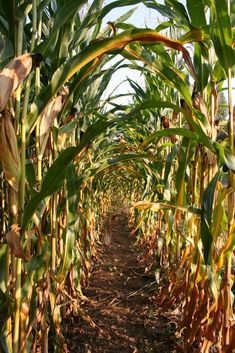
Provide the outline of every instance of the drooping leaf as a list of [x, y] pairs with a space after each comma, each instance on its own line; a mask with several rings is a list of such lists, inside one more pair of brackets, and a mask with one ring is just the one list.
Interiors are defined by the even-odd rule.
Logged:
[[[181, 51], [186, 62], [194, 75], [194, 68], [189, 54], [180, 41], [172, 39], [162, 35], [155, 31], [151, 30], [146, 30], [132, 29], [134, 30], [127, 31], [110, 38], [98, 40], [87, 47], [80, 53], [61, 65], [53, 75], [51, 83], [40, 92], [32, 106], [31, 112], [28, 117], [28, 128], [30, 129], [35, 123], [37, 116], [41, 114], [43, 110], [51, 99], [58, 91], [66, 81], [70, 79], [74, 74], [96, 58], [107, 53], [114, 52], [119, 52], [123, 50], [127, 44], [134, 42], [140, 42], [143, 44], [153, 44], [159, 42], [170, 48]], [[160, 64], [156, 63], [157, 67]]]
[[188, 212], [196, 215], [200, 215], [201, 213], [200, 209], [195, 208], [191, 207], [184, 207], [168, 203], [155, 203], [147, 201], [139, 201], [132, 204], [132, 207], [140, 210], [144, 210], [149, 209], [155, 211], [157, 211], [165, 209], [172, 209], [179, 210], [184, 212]]

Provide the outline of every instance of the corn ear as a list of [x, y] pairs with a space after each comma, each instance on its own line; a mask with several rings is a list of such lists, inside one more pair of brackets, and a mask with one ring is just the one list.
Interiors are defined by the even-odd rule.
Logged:
[[16, 90], [19, 85], [25, 78], [29, 73], [32, 68], [32, 56], [29, 52], [14, 59], [4, 68], [0, 74], [0, 111], [3, 111], [6, 107], [8, 101], [13, 92]]
[[19, 191], [20, 167], [20, 159], [18, 150], [16, 134], [11, 121], [11, 116], [8, 111], [4, 111], [4, 115], [3, 113], [0, 120], [0, 158], [2, 163], [2, 167], [6, 178], [9, 183], [14, 189], [15, 191]]

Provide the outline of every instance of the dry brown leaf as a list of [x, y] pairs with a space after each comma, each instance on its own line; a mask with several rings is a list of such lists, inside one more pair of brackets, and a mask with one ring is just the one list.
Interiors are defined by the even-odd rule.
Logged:
[[35, 229], [31, 229], [33, 230], [26, 231], [25, 234], [26, 238], [30, 240], [33, 239], [36, 232]]
[[39, 136], [40, 134], [40, 144], [41, 148], [45, 143], [44, 140], [46, 139], [47, 141], [50, 128], [53, 124], [55, 118], [58, 113], [62, 108], [63, 103], [62, 102], [62, 98], [63, 97], [59, 96], [51, 100], [51, 101], [47, 106], [41, 118]]
[[200, 93], [196, 92], [194, 92], [192, 96], [193, 107], [197, 110], [199, 111], [207, 117], [208, 115], [207, 109], [204, 101]]
[[20, 239], [19, 234], [16, 227], [12, 226], [12, 227], [11, 231], [6, 234], [6, 241], [10, 248], [13, 255], [16, 257], [24, 259], [25, 261], [29, 261], [28, 260], [25, 255]]
[[4, 110], [7, 104], [8, 100], [12, 94], [29, 73], [32, 68], [32, 56], [29, 52], [14, 59], [4, 68], [0, 74], [0, 111]]
[[18, 150], [17, 140], [15, 132], [11, 120], [11, 116], [8, 111], [4, 111], [4, 113], [0, 121], [0, 156], [4, 173], [6, 178], [11, 186], [18, 192], [19, 187], [20, 171], [20, 158]]
[[50, 128], [54, 125], [54, 121], [57, 115], [61, 110], [63, 106], [65, 99], [65, 98], [68, 93], [68, 89], [66, 87], [61, 90], [61, 91], [60, 95], [52, 99], [47, 106], [42, 115], [40, 121], [39, 134], [39, 138], [41, 153], [43, 155], [45, 150], [49, 135], [50, 131]]

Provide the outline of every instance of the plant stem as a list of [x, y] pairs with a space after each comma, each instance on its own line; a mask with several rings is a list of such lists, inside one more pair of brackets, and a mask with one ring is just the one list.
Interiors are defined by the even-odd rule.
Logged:
[[[225, 316], [224, 320], [225, 336], [225, 345], [229, 345], [230, 335], [230, 317], [232, 314], [231, 291], [231, 280], [232, 258], [232, 252], [227, 259], [226, 270], [226, 276], [225, 299]], [[229, 119], [229, 144], [231, 152], [234, 156], [234, 131], [233, 114], [232, 81], [232, 77], [231, 68], [228, 71], [228, 80], [227, 78], [228, 86], [228, 97]], [[228, 197], [228, 235], [232, 231], [232, 227], [234, 219], [234, 191]], [[234, 186], [234, 177], [233, 172], [229, 169], [228, 176], [228, 188]], [[231, 7], [230, 0], [228, 0], [227, 3], [228, 9], [228, 13], [231, 14]]]
[[[36, 124], [36, 128], [35, 145], [37, 157], [37, 169], [38, 187], [40, 191], [42, 180], [42, 157], [40, 151], [39, 133], [40, 123], [40, 116]], [[40, 67], [36, 67], [35, 72], [35, 89], [36, 95], [38, 95], [40, 91]], [[38, 16], [38, 20], [37, 37], [37, 44], [39, 44], [41, 39], [42, 23], [42, 13], [40, 12]]]
[[56, 256], [57, 250], [56, 252], [57, 242], [57, 220], [56, 216], [57, 202], [57, 195], [58, 194], [54, 193], [51, 200], [51, 228], [52, 226], [51, 233], [51, 253], [52, 261], [51, 265], [52, 271], [55, 271], [56, 269]]
[[[227, 259], [226, 270], [226, 276], [225, 299], [225, 317], [224, 321], [225, 333], [225, 345], [229, 345], [230, 323], [230, 318], [232, 313], [231, 292], [231, 280], [232, 258], [232, 252]], [[233, 116], [233, 112], [232, 89], [232, 83], [231, 68], [228, 71], [228, 94], [229, 116], [229, 143], [231, 152], [234, 156], [234, 135]], [[232, 227], [234, 219], [234, 191], [228, 195], [228, 234], [230, 234], [232, 230]], [[228, 176], [228, 188], [232, 188], [234, 185], [234, 176], [233, 172], [229, 169]]]
[[18, 353], [19, 351], [19, 342], [20, 334], [19, 330], [20, 326], [20, 320], [21, 300], [21, 267], [22, 263], [21, 259], [17, 258], [16, 261], [16, 282], [15, 289], [16, 287], [15, 294], [15, 315], [14, 328], [13, 347], [13, 353]]
[[[224, 298], [225, 302], [224, 311], [225, 346], [229, 344], [230, 336], [230, 318], [232, 314], [231, 291], [231, 280], [232, 258], [232, 252], [227, 259], [226, 268], [226, 282]], [[232, 87], [232, 78], [231, 69], [229, 69], [227, 78], [228, 86], [228, 97], [229, 119], [229, 144], [231, 152], [234, 156], [234, 137], [233, 114], [233, 110]], [[232, 230], [232, 226], [234, 219], [234, 191], [228, 195], [228, 236]], [[233, 172], [229, 169], [228, 176], [228, 188], [233, 187], [234, 183], [234, 177]], [[231, 11], [230, 0], [226, 3], [228, 4], [228, 13], [230, 14]]]
[[[18, 33], [17, 37], [16, 50], [16, 56], [20, 56], [22, 54], [23, 48], [23, 44], [24, 26], [24, 19], [22, 20], [23, 19], [19, 20], [18, 25], [17, 31]], [[20, 119], [21, 101], [21, 94], [22, 86], [20, 85], [17, 90], [16, 93], [16, 100], [15, 117], [17, 125], [18, 125]], [[23, 3], [21, 2], [23, 1], [19, 1], [19, 4]]]

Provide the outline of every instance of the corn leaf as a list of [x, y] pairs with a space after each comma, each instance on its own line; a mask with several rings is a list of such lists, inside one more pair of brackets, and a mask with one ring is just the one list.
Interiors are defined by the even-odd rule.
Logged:
[[[188, 52], [181, 43], [180, 41], [172, 39], [162, 35], [155, 31], [151, 30], [146, 30], [134, 29], [106, 39], [99, 40], [91, 44], [78, 54], [60, 66], [54, 74], [51, 83], [40, 92], [32, 106], [31, 112], [28, 117], [28, 128], [31, 128], [34, 124], [37, 118], [42, 112], [51, 99], [63, 85], [69, 79], [86, 65], [96, 58], [104, 54], [111, 52], [121, 52], [129, 43], [136, 42], [140, 42], [143, 44], [147, 44], [162, 43], [168, 47], [182, 52], [184, 59], [194, 74], [194, 69]], [[188, 99], [186, 98], [188, 103]]]
[[207, 264], [211, 262], [210, 253], [212, 243], [213, 239], [212, 234], [212, 228], [213, 204], [216, 186], [218, 181], [220, 177], [220, 172], [217, 172], [213, 179], [211, 181], [208, 185], [203, 194], [202, 206], [201, 223], [201, 237], [203, 245], [203, 252], [205, 263]]
[[207, 86], [209, 77], [209, 67], [208, 63], [206, 63], [202, 55], [202, 52], [200, 44], [196, 43], [195, 42], [194, 51], [194, 63], [197, 74], [198, 81], [197, 82], [197, 89], [199, 92], [203, 92], [204, 88]]
[[76, 198], [77, 200], [76, 193], [76, 173], [75, 169], [74, 164], [71, 163], [68, 168], [68, 174], [66, 180], [66, 185], [67, 193], [66, 198], [67, 220], [67, 224], [65, 238], [65, 245], [64, 252], [61, 264], [57, 274], [57, 279], [60, 283], [65, 280], [71, 264], [73, 260], [73, 253], [75, 242], [75, 229], [74, 227], [76, 219], [76, 203], [77, 205]]
[[196, 27], [201, 27], [206, 25], [206, 19], [204, 5], [204, 1], [202, 0], [195, 0], [193, 1], [187, 0], [187, 10], [190, 16], [192, 25]]
[[87, 2], [87, 0], [68, 0], [64, 5], [58, 12], [56, 15], [53, 26], [50, 32], [48, 37], [38, 46], [35, 48], [35, 52], [38, 53], [40, 52], [43, 56], [46, 56], [51, 45], [55, 46], [56, 42], [55, 40], [61, 27], [67, 22], [71, 20], [81, 6]]
[[178, 154], [179, 161], [179, 165], [176, 174], [176, 179], [177, 199], [177, 204], [178, 206], [182, 206], [184, 205], [185, 197], [185, 177], [186, 167], [187, 167], [190, 154], [190, 148], [192, 147], [189, 138], [184, 137], [180, 148]]
[[232, 47], [232, 32], [230, 18], [228, 12], [227, 2], [224, 0], [213, 0], [210, 8], [211, 10], [211, 36], [217, 56], [218, 56], [221, 65], [225, 70], [226, 72], [235, 65], [235, 52]]
[[149, 154], [142, 154], [128, 153], [124, 153], [126, 154], [120, 156], [116, 156], [112, 158], [106, 158], [100, 162], [101, 164], [98, 168], [92, 169], [91, 172], [86, 175], [85, 178], [82, 179], [82, 183], [86, 182], [89, 178], [107, 169], [119, 164], [130, 161], [134, 160], [138, 160], [142, 161], [143, 164], [145, 158], [146, 159], [155, 159], [155, 157]]
[[94, 139], [107, 129], [107, 127], [111, 126], [114, 122], [106, 121], [102, 119], [97, 122], [88, 128], [82, 139], [81, 143], [76, 147], [70, 147], [64, 150], [59, 156], [49, 169], [44, 179], [42, 184], [41, 191], [35, 194], [28, 203], [25, 208], [22, 221], [21, 231], [24, 232], [26, 228], [28, 223], [36, 210], [38, 206], [43, 199], [59, 189], [63, 183], [65, 178], [67, 174], [67, 168], [70, 163], [75, 157], [85, 147]]

